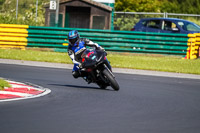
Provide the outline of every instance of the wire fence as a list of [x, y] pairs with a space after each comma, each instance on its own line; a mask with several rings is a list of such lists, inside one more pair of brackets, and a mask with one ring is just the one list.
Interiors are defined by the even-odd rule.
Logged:
[[162, 13], [146, 12], [115, 12], [114, 23], [114, 29], [117, 30], [131, 30], [136, 23], [142, 18], [176, 18], [188, 20], [197, 24], [200, 25], [200, 15], [194, 14], [184, 14], [168, 13]]
[[48, 3], [50, 1], [48, 0], [11, 0], [4, 0], [4, 3], [1, 3], [0, 8], [0, 23], [15, 24], [22, 24], [35, 25], [39, 25], [43, 26], [45, 22], [45, 20], [44, 16], [45, 12], [44, 5]]

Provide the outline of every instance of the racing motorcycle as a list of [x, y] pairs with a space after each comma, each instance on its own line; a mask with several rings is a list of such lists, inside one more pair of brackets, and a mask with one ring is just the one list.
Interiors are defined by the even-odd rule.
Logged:
[[96, 83], [100, 88], [105, 89], [107, 88], [105, 87], [111, 86], [114, 90], [118, 91], [119, 90], [119, 86], [117, 82], [113, 73], [112, 74], [112, 69], [106, 57], [107, 53], [106, 52], [102, 50], [92, 49], [87, 49], [82, 53], [81, 58], [82, 59], [81, 62], [82, 62], [80, 66], [80, 71], [81, 75], [86, 82], [91, 83]]

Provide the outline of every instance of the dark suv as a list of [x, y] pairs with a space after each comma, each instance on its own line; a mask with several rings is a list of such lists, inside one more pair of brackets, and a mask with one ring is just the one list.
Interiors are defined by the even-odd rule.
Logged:
[[181, 33], [185, 34], [192, 33], [199, 33], [200, 31], [200, 26], [192, 22], [185, 20], [181, 19], [169, 18], [144, 18], [146, 19], [142, 19], [130, 30], [134, 31], [151, 32], [168, 33]]

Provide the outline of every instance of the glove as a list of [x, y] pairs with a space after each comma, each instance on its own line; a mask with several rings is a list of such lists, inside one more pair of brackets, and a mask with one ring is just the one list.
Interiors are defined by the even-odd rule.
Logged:
[[96, 48], [98, 49], [96, 50], [100, 50], [104, 51], [106, 50], [102, 47], [100, 46]]
[[82, 63], [80, 63], [79, 66], [79, 68], [82, 68]]

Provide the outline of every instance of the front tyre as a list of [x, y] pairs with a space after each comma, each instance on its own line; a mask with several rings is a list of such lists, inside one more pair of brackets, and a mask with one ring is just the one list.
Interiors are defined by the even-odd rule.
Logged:
[[107, 89], [105, 88], [109, 85], [107, 85], [103, 82], [97, 82], [97, 85], [102, 89]]
[[119, 90], [119, 86], [117, 82], [110, 72], [106, 69], [105, 70], [104, 68], [103, 73], [107, 79], [108, 79], [112, 88], [117, 91]]

